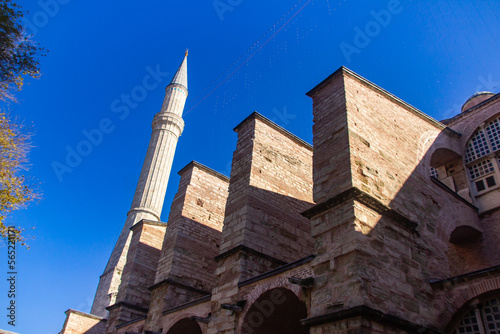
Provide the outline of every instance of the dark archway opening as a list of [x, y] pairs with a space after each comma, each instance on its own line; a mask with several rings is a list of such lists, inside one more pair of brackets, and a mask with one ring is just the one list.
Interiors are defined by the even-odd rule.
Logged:
[[276, 288], [263, 293], [251, 306], [245, 316], [242, 327], [241, 334], [308, 334], [309, 330], [301, 324], [300, 320], [307, 318], [307, 310], [306, 306], [292, 291], [282, 288]]
[[180, 320], [171, 327], [167, 334], [202, 334], [202, 331], [200, 327], [196, 321], [189, 319], [191, 318], [186, 318]]

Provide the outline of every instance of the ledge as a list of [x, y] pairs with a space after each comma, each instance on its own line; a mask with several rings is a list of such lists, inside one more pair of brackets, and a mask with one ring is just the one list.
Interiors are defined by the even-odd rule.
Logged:
[[480, 213], [479, 216], [480, 218], [484, 218], [489, 215], [499, 210], [500, 210], [500, 206], [498, 206], [498, 207], [490, 209]]
[[140, 317], [135, 319], [116, 326], [116, 329], [118, 329], [132, 324], [139, 321], [144, 320], [148, 317], [146, 316], [142, 316]]
[[355, 187], [353, 187], [345, 191], [322, 203], [316, 205], [302, 213], [303, 216], [310, 219], [348, 200], [354, 199], [364, 204], [379, 213], [393, 220], [413, 232], [416, 232], [416, 228], [418, 224], [412, 221], [395, 210], [382, 203], [377, 199], [371, 195]]
[[127, 308], [142, 312], [146, 313], [147, 315], [148, 309], [125, 302], [119, 302], [117, 303], [116, 303], [107, 307], [106, 306], [106, 310], [111, 311], [117, 308], [122, 306]]
[[167, 228], [167, 223], [162, 222], [158, 221], [154, 221], [143, 219], [141, 220], [131, 227], [128, 229], [133, 230], [141, 226], [146, 225], [156, 226], [163, 227]]
[[190, 307], [199, 304], [206, 302], [211, 300], [211, 295], [209, 295], [204, 297], [203, 297], [184, 304], [168, 309], [162, 312], [162, 315], [165, 315], [173, 313]]
[[378, 311], [367, 306], [362, 305], [348, 309], [322, 315], [301, 320], [301, 322], [304, 326], [311, 327], [356, 317], [360, 317], [374, 321], [383, 324], [399, 328], [406, 331], [413, 332], [424, 333], [441, 334], [442, 332], [432, 328], [422, 326], [404, 319]]
[[463, 282], [473, 279], [490, 276], [500, 276], [500, 265], [495, 266], [467, 273], [452, 277], [444, 279], [433, 279], [429, 280], [429, 282], [433, 288], [440, 287], [444, 285], [449, 283], [453, 284], [457, 284]]
[[452, 195], [456, 198], [460, 200], [465, 204], [472, 208], [473, 209], [477, 212], [478, 212], [478, 208], [474, 205], [463, 198], [447, 186], [436, 178], [435, 177], [431, 177], [432, 182], [433, 182], [444, 190]]
[[205, 291], [176, 281], [171, 278], [167, 278], [167, 279], [155, 284], [147, 289], [151, 291], [165, 285], [170, 285], [182, 288], [186, 290], [189, 290], [204, 295], [210, 295], [210, 292]]
[[243, 245], [239, 245], [225, 252], [220, 254], [213, 259], [217, 262], [230, 256], [240, 251], [245, 251], [268, 259], [278, 263], [281, 265], [286, 265], [286, 262], [280, 260], [268, 255], [261, 252], [255, 250], [249, 247]]
[[238, 283], [238, 287], [240, 288], [242, 287], [259, 281], [276, 275], [287, 271], [291, 269], [299, 266], [303, 264], [307, 263], [311, 261], [315, 258], [315, 255], [311, 255], [309, 256], [304, 258], [274, 269], [265, 273], [259, 275], [254, 277]]

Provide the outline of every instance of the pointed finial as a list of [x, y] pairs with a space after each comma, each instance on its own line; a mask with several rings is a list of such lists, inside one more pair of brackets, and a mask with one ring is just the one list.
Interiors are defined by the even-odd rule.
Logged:
[[186, 49], [185, 54], [185, 56], [188, 56], [188, 53], [189, 49]]

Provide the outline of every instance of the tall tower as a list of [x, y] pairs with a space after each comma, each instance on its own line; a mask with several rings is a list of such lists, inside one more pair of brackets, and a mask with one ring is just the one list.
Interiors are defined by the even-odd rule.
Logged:
[[182, 115], [188, 93], [187, 84], [187, 60], [188, 52], [186, 51], [184, 59], [170, 83], [166, 88], [166, 94], [160, 112], [155, 115], [152, 124], [152, 134], [140, 176], [130, 210], [127, 215], [127, 219], [105, 269], [101, 276], [91, 311], [92, 314], [106, 318], [108, 313], [106, 307], [114, 304], [116, 296], [121, 280], [121, 275], [126, 262], [128, 250], [131, 238], [130, 228], [143, 219], [155, 221], [160, 221], [160, 217], [178, 138], [182, 133], [184, 126]]

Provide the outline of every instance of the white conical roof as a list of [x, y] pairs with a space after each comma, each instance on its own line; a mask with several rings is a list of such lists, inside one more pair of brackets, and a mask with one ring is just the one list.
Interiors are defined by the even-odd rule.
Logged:
[[170, 84], [178, 84], [182, 85], [187, 88], [188, 88], [187, 77], [187, 61], [188, 51], [186, 51], [184, 60], [183, 61], [177, 71], [172, 80]]

